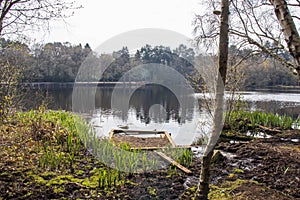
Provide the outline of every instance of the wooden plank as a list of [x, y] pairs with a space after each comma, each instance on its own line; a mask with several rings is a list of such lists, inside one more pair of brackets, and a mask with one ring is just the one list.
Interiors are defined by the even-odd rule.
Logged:
[[189, 149], [192, 147], [183, 147], [181, 146], [177, 147], [179, 146], [173, 147], [169, 147], [166, 146], [162, 147], [131, 147], [131, 151], [132, 150], [136, 149], [135, 150], [139, 149], [144, 150], [150, 150], [165, 149], [174, 148], [178, 149], [176, 148], [181, 149]]
[[113, 139], [112, 138], [114, 134], [114, 129], [112, 129], [109, 134], [109, 139]]
[[153, 151], [164, 159], [178, 168], [188, 174], [190, 174], [193, 172], [191, 171], [174, 160], [163, 153], [161, 152], [155, 151]]
[[165, 134], [165, 131], [160, 131], [152, 130], [154, 131], [150, 130], [135, 130], [121, 129], [119, 130], [117, 129], [112, 130], [117, 132], [118, 131], [130, 134], [135, 134], [133, 135], [140, 134]]
[[164, 134], [164, 131], [158, 131], [144, 130], [124, 130], [125, 133], [129, 133], [133, 134], [131, 133], [140, 134]]
[[176, 145], [172, 138], [171, 137], [168, 132], [165, 132], [165, 135], [169, 141], [171, 143], [172, 147], [176, 147]]
[[154, 150], [166, 148], [167, 147], [133, 147], [129, 150], [139, 150], [137, 149], [144, 150]]

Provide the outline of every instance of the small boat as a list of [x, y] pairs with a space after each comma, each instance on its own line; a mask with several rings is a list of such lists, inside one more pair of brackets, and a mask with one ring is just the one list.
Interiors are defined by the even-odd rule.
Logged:
[[184, 148], [181, 146], [177, 146], [171, 137], [171, 134], [166, 131], [148, 130], [136, 130], [112, 129], [109, 134], [109, 139], [112, 140], [115, 145], [119, 146], [122, 144], [126, 143], [130, 146], [130, 150], [138, 149], [141, 150], [152, 150], [159, 156], [168, 162], [172, 164], [186, 173], [190, 174], [193, 172], [188, 169], [165, 154], [161, 151], [159, 151], [160, 149], [169, 148]]
[[148, 130], [132, 130], [126, 129], [128, 130], [120, 129], [112, 129], [110, 133], [109, 134], [109, 139], [113, 141], [118, 146], [122, 143], [128, 143], [131, 147], [131, 149], [152, 150], [170, 147], [175, 148], [176, 146], [175, 142], [173, 140], [170, 135], [171, 134], [166, 131]]

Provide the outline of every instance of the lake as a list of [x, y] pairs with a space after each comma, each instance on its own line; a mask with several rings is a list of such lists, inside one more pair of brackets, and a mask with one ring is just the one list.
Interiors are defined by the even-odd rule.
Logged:
[[[173, 138], [177, 144], [189, 144], [197, 137], [202, 137], [204, 133], [209, 132], [211, 125], [211, 116], [207, 111], [206, 106], [206, 102], [203, 98], [203, 94], [195, 94], [194, 99], [199, 103], [181, 106], [178, 99], [169, 89], [158, 85], [147, 85], [134, 91], [132, 95], [127, 98], [128, 104], [125, 110], [112, 108], [112, 97], [115, 87], [99, 87], [95, 88], [94, 100], [94, 104], [88, 112], [80, 112], [93, 126], [99, 136], [106, 136], [112, 128], [124, 127], [132, 129], [157, 130], [166, 130], [171, 133]], [[261, 91], [239, 92], [240, 99], [245, 101], [247, 109], [254, 110], [258, 110], [282, 114], [287, 114], [296, 118], [300, 112], [300, 93], [295, 92]], [[61, 89], [42, 90], [40, 94], [50, 97], [49, 105], [49, 109], [58, 109], [70, 111], [74, 111], [72, 108], [72, 100], [73, 88], [65, 88]], [[80, 95], [86, 97], [89, 93], [90, 87], [82, 88]], [[120, 97], [122, 103], [124, 97]], [[231, 96], [227, 93], [227, 97]]]

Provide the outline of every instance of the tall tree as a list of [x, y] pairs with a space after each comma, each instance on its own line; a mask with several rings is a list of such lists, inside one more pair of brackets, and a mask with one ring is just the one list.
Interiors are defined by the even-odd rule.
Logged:
[[208, 200], [209, 187], [210, 169], [211, 161], [213, 154], [214, 149], [220, 134], [222, 130], [223, 112], [224, 102], [224, 86], [226, 81], [226, 77], [228, 57], [228, 32], [229, 24], [228, 26], [229, 16], [229, 0], [221, 0], [221, 11], [219, 35], [218, 65], [219, 74], [217, 78], [216, 90], [215, 104], [213, 119], [213, 128], [207, 145], [203, 156], [200, 174], [200, 178], [198, 186], [196, 193], [196, 199], [204, 200]]
[[[270, 0], [271, 3], [274, 7], [274, 11], [282, 29], [281, 29], [283, 33], [285, 41], [286, 41], [288, 49], [291, 55], [292, 55], [296, 62], [295, 68], [297, 72], [299, 79], [299, 86], [300, 84], [300, 37], [292, 16], [290, 12], [286, 1], [284, 0]], [[298, 2], [298, 6], [300, 7], [300, 1], [296, 1]]]

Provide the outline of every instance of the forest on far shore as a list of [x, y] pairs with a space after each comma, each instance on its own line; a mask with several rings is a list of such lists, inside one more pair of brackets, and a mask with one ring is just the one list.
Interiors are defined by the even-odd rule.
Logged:
[[[30, 47], [26, 44], [21, 42], [8, 40], [2, 38], [0, 41], [0, 62], [5, 65], [16, 66], [22, 70], [22, 82], [74, 82], [79, 68], [88, 55], [95, 59], [99, 59], [99, 63], [105, 61], [111, 63], [104, 73], [100, 81], [117, 81], [122, 77], [124, 73], [139, 65], [147, 63], [157, 63], [167, 65], [173, 68], [187, 78], [195, 77], [196, 71], [192, 64], [182, 57], [200, 63], [207, 59], [217, 61], [217, 55], [196, 55], [193, 49], [189, 48], [185, 45], [181, 45], [174, 49], [170, 49], [170, 47], [146, 45], [137, 50], [134, 54], [130, 54], [127, 46], [115, 51], [111, 54], [96, 55], [92, 50], [88, 43], [84, 45], [74, 45], [68, 42], [62, 43], [58, 42], [43, 44], [37, 44]], [[228, 85], [232, 87], [237, 87], [241, 89], [257, 89], [274, 87], [279, 86], [293, 86], [297, 85], [297, 77], [277, 61], [267, 55], [262, 53], [256, 54], [250, 49], [239, 49], [232, 44], [229, 48]], [[277, 51], [277, 54], [282, 56], [288, 62], [291, 58], [289, 53]], [[201, 81], [201, 78], [197, 77], [197, 82]], [[272, 44], [266, 43], [266, 47]]]

